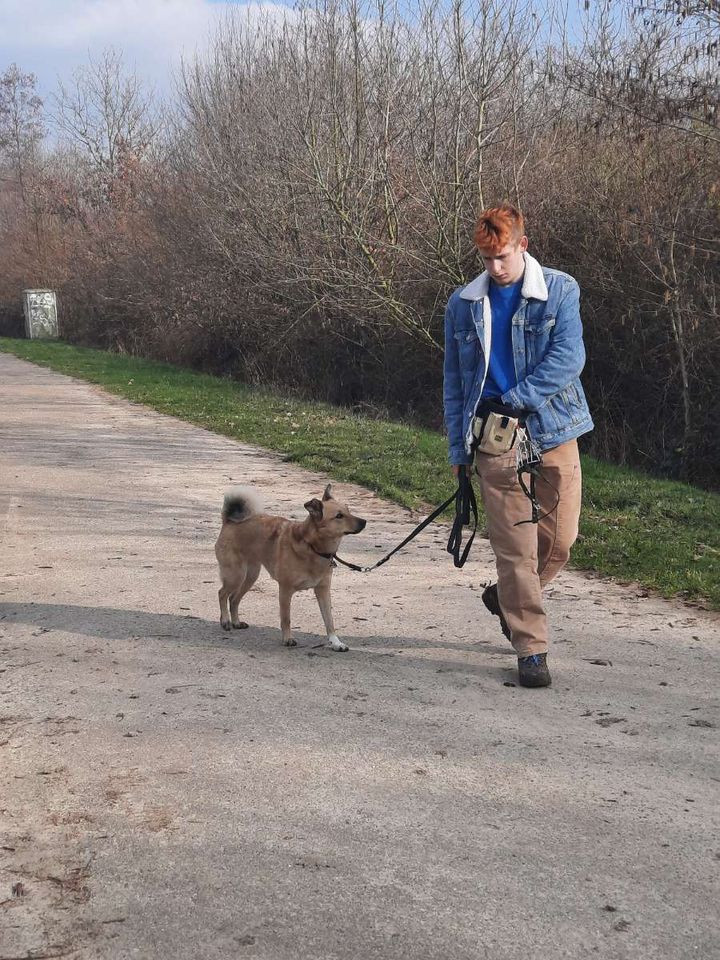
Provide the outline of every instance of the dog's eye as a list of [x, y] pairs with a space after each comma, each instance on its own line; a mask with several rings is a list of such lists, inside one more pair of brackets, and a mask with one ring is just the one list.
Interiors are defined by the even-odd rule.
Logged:
[[343, 518], [343, 514], [342, 513], [338, 513], [336, 516], [336, 519], [341, 519]]

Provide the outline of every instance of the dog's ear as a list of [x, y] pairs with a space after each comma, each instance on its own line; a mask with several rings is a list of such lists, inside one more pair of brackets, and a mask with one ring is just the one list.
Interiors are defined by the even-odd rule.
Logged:
[[322, 499], [325, 501], [332, 499], [331, 492], [331, 484], [328, 484], [325, 489]]
[[314, 498], [304, 504], [304, 506], [308, 511], [313, 519], [317, 520], [321, 520], [323, 516], [323, 507], [321, 501], [316, 498]]

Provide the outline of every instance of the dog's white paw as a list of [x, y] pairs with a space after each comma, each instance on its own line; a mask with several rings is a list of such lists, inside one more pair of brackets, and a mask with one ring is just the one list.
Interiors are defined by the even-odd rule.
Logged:
[[226, 631], [230, 631], [232, 628], [231, 622], [229, 620], [227, 621], [222, 621], [221, 619], [221, 625], [222, 629]]
[[243, 621], [232, 622], [232, 628], [235, 629], [242, 629], [240, 630], [248, 629], [249, 624]]
[[350, 649], [346, 644], [341, 641], [337, 635], [333, 634], [328, 637], [328, 644], [332, 650], [339, 652], [346, 652]]

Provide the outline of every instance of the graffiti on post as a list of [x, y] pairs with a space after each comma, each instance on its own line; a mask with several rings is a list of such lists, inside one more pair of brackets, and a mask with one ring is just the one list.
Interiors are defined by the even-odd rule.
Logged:
[[57, 307], [55, 292], [50, 290], [25, 290], [23, 296], [26, 334], [28, 338], [58, 338]]

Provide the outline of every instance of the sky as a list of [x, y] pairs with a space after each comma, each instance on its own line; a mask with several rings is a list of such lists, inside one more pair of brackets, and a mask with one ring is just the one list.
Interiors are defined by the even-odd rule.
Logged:
[[[105, 48], [112, 47], [122, 51], [124, 61], [162, 93], [169, 91], [172, 70], [178, 68], [182, 56], [192, 56], [196, 49], [204, 47], [216, 24], [230, 10], [245, 6], [238, 0], [99, 0], [0, 0], [0, 74], [13, 62], [24, 72], [34, 73], [38, 80], [38, 91], [44, 98], [56, 89], [58, 76], [67, 82], [76, 68], [87, 64], [91, 55], [97, 57]], [[285, 6], [280, 2], [261, 4], [268, 8]]]
[[[112, 47], [122, 52], [124, 62], [164, 96], [170, 94], [172, 71], [178, 69], [182, 56], [191, 57], [196, 50], [204, 48], [218, 21], [231, 10], [263, 8], [276, 15], [292, 4], [292, 0], [266, 0], [250, 3], [245, 0], [0, 0], [0, 74], [13, 62], [24, 72], [34, 73], [38, 80], [38, 92], [45, 100], [56, 90], [58, 76], [67, 84], [74, 69], [88, 64], [90, 56], [98, 57], [105, 48]], [[401, 10], [404, 3], [410, 12], [414, 5], [412, 0], [401, 0]], [[568, 7], [578, 9], [581, 0], [568, 0]]]

